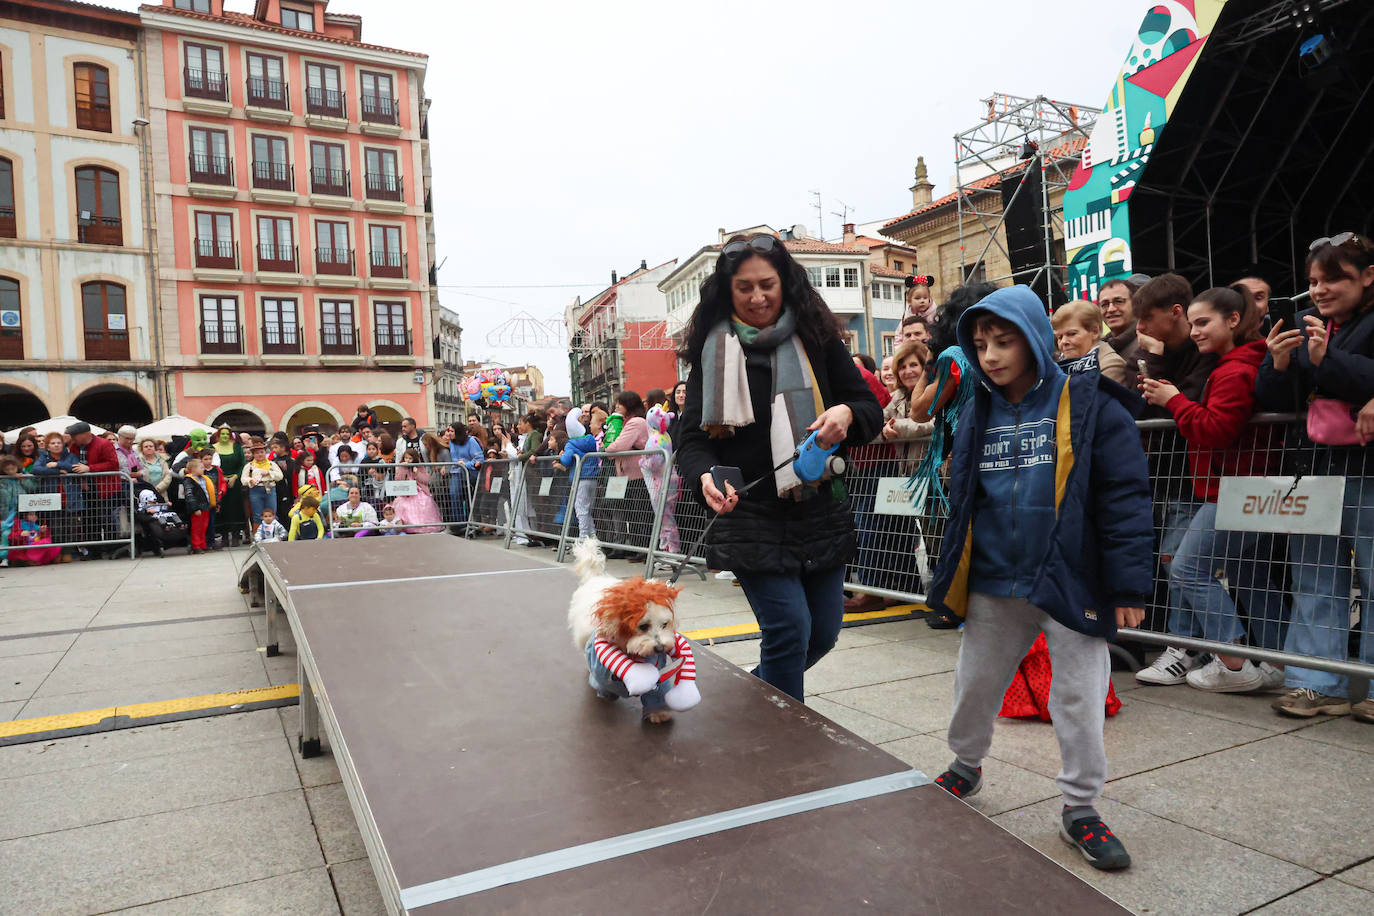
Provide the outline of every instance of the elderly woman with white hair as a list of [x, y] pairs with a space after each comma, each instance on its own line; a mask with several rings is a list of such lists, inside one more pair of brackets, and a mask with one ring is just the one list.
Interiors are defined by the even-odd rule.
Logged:
[[134, 480], [140, 480], [143, 476], [143, 467], [139, 455], [133, 446], [138, 431], [132, 426], [125, 424], [118, 429], [115, 444], [115, 451], [120, 471], [127, 474]]

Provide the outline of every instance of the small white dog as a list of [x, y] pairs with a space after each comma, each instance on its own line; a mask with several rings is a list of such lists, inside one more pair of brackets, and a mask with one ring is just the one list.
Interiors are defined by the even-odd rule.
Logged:
[[580, 540], [574, 547], [574, 567], [581, 580], [570, 601], [568, 620], [576, 648], [587, 655], [590, 686], [604, 699], [640, 696], [645, 718], [654, 723], [669, 722], [673, 712], [689, 709], [701, 701], [695, 678], [695, 662], [689, 642], [677, 632], [674, 603], [681, 589], [640, 577], [623, 580], [605, 574], [605, 558], [595, 537]]

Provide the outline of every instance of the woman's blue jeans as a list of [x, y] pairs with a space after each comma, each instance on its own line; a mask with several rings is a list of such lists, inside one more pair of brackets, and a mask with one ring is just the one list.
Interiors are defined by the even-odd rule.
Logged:
[[1178, 543], [1169, 570], [1171, 604], [1168, 625], [1169, 633], [1229, 643], [1238, 642], [1247, 632], [1239, 618], [1230, 588], [1241, 599], [1248, 614], [1255, 642], [1273, 650], [1280, 648], [1285, 609], [1281, 594], [1270, 585], [1263, 565], [1270, 555], [1271, 535], [1264, 533], [1216, 529], [1216, 503], [1201, 504]]
[[255, 486], [249, 489], [249, 500], [251, 512], [251, 519], [252, 527], [256, 528], [261, 521], [261, 515], [264, 509], [276, 509], [276, 492], [274, 487]]
[[752, 672], [761, 679], [799, 701], [804, 699], [803, 674], [834, 646], [841, 628], [843, 615], [844, 567], [787, 575], [746, 572], [735, 572], [762, 631], [759, 666]]
[[[1352, 581], [1358, 574], [1360, 587], [1360, 663], [1374, 663], [1374, 565], [1374, 477], [1347, 476], [1340, 536], [1291, 535], [1288, 541], [1292, 577], [1293, 609], [1284, 649], [1289, 652], [1336, 660], [1348, 659]], [[1346, 676], [1289, 665], [1286, 669], [1286, 686], [1306, 688], [1327, 696], [1347, 697], [1349, 689]]]

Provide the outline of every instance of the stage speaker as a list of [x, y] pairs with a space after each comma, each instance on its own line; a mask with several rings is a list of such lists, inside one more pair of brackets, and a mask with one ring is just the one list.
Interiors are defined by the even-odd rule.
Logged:
[[1036, 156], [1025, 163], [1024, 171], [1005, 179], [1000, 186], [1005, 217], [1003, 224], [1011, 271], [1017, 283], [1030, 284], [1049, 306], [1063, 302], [1063, 294], [1059, 287], [1060, 278], [1052, 271], [1035, 278], [1034, 271], [1046, 263], [1045, 236], [1045, 212], [1040, 158]]

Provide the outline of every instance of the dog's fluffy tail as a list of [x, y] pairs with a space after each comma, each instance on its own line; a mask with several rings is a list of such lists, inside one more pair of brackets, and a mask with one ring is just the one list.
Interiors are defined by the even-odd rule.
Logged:
[[601, 550], [599, 541], [594, 536], [578, 540], [573, 548], [574, 568], [578, 575], [580, 580], [584, 582], [591, 578], [605, 574], [606, 557]]

